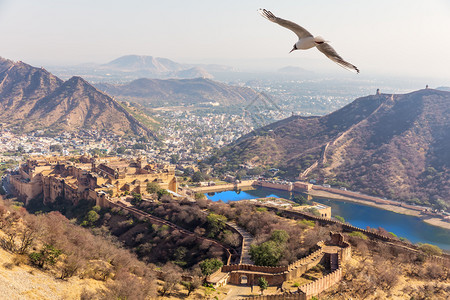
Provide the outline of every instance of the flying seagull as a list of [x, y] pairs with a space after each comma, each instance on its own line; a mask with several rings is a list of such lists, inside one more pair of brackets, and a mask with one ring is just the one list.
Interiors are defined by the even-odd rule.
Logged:
[[357, 67], [346, 61], [328, 44], [329, 43], [319, 36], [315, 37], [309, 32], [305, 29], [299, 25], [293, 22], [277, 17], [271, 12], [265, 9], [259, 9], [259, 13], [265, 18], [281, 26], [291, 30], [298, 36], [299, 40], [294, 44], [293, 49], [289, 53], [295, 50], [304, 50], [309, 49], [315, 47], [330, 59], [337, 63], [339, 65], [349, 70], [359, 73], [359, 69]]

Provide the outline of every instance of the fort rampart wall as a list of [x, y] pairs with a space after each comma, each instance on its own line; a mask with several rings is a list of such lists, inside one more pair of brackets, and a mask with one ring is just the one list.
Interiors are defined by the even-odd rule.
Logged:
[[[370, 238], [375, 240], [382, 241], [389, 245], [396, 247], [399, 247], [407, 251], [411, 251], [415, 253], [420, 253], [418, 246], [411, 244], [407, 244], [394, 238], [371, 231], [364, 229], [345, 223], [336, 220], [325, 218], [315, 216], [306, 212], [298, 211], [293, 211], [281, 208], [263, 204], [254, 204], [257, 206], [262, 206], [266, 207], [270, 210], [274, 211], [281, 214], [282, 216], [294, 219], [304, 219], [316, 221], [323, 225], [339, 225], [344, 232], [350, 232], [357, 231], [363, 233]], [[443, 252], [442, 256], [427, 256], [427, 260], [438, 262], [450, 261], [450, 255]]]

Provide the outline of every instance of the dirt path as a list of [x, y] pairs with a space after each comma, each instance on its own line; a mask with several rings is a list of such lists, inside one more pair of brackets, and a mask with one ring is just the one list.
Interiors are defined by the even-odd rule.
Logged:
[[230, 300], [242, 298], [248, 296], [252, 294], [251, 287], [247, 286], [232, 285], [228, 285], [231, 287], [224, 300]]

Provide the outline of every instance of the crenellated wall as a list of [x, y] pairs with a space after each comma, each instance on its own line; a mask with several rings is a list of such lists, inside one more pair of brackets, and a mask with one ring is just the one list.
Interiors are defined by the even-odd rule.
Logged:
[[316, 265], [323, 260], [324, 255], [323, 248], [325, 245], [323, 241], [317, 243], [318, 249], [309, 255], [294, 262], [286, 266], [271, 267], [267, 266], [260, 266], [244, 264], [226, 265], [222, 267], [222, 272], [230, 272], [229, 283], [236, 284], [241, 284], [243, 275], [247, 278], [247, 285], [256, 285], [259, 277], [263, 277], [268, 281], [269, 285], [279, 285], [286, 281], [300, 276], [308, 270]]
[[357, 231], [361, 232], [365, 234], [369, 237], [374, 238], [385, 241], [393, 241], [397, 242], [397, 240], [393, 238], [374, 232], [359, 228], [352, 225], [335, 220], [327, 218], [319, 217], [313, 215], [306, 212], [289, 210], [262, 204], [254, 204], [257, 206], [262, 206], [266, 207], [270, 210], [274, 211], [281, 214], [283, 216], [295, 219], [304, 219], [316, 221], [323, 225], [330, 225], [334, 224], [342, 226], [343, 230], [348, 232]]
[[315, 266], [323, 260], [324, 253], [323, 252], [323, 247], [324, 245], [322, 241], [318, 243], [319, 249], [315, 251], [309, 255], [301, 259], [300, 259], [293, 263], [288, 266], [288, 272], [286, 278], [287, 280], [291, 280], [291, 279], [300, 277], [303, 274], [308, 270]]
[[305, 299], [309, 299], [313, 296], [316, 296], [321, 292], [329, 288], [339, 282], [342, 278], [342, 269], [341, 267], [329, 274], [315, 281], [299, 287], [300, 291], [304, 293], [305, 295]]
[[265, 266], [261, 266], [245, 264], [235, 264], [233, 265], [226, 265], [222, 267], [222, 271], [224, 272], [239, 271], [237, 270], [244, 271], [258, 272], [271, 273], [279, 273], [288, 271], [288, 266], [273, 267]]

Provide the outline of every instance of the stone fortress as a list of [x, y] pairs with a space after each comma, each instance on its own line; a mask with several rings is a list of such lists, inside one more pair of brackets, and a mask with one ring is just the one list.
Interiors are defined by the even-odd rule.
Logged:
[[167, 165], [149, 164], [144, 158], [128, 159], [116, 157], [62, 156], [41, 156], [28, 159], [18, 170], [18, 174], [10, 176], [10, 182], [18, 196], [24, 200], [27, 205], [31, 199], [43, 196], [43, 203], [53, 203], [59, 198], [68, 200], [75, 204], [81, 199], [95, 201], [97, 205], [104, 206], [103, 202], [109, 197], [115, 197], [125, 194], [139, 193], [143, 195], [147, 194], [146, 188], [148, 183], [155, 182], [162, 188], [177, 192], [178, 188], [174, 167]]

